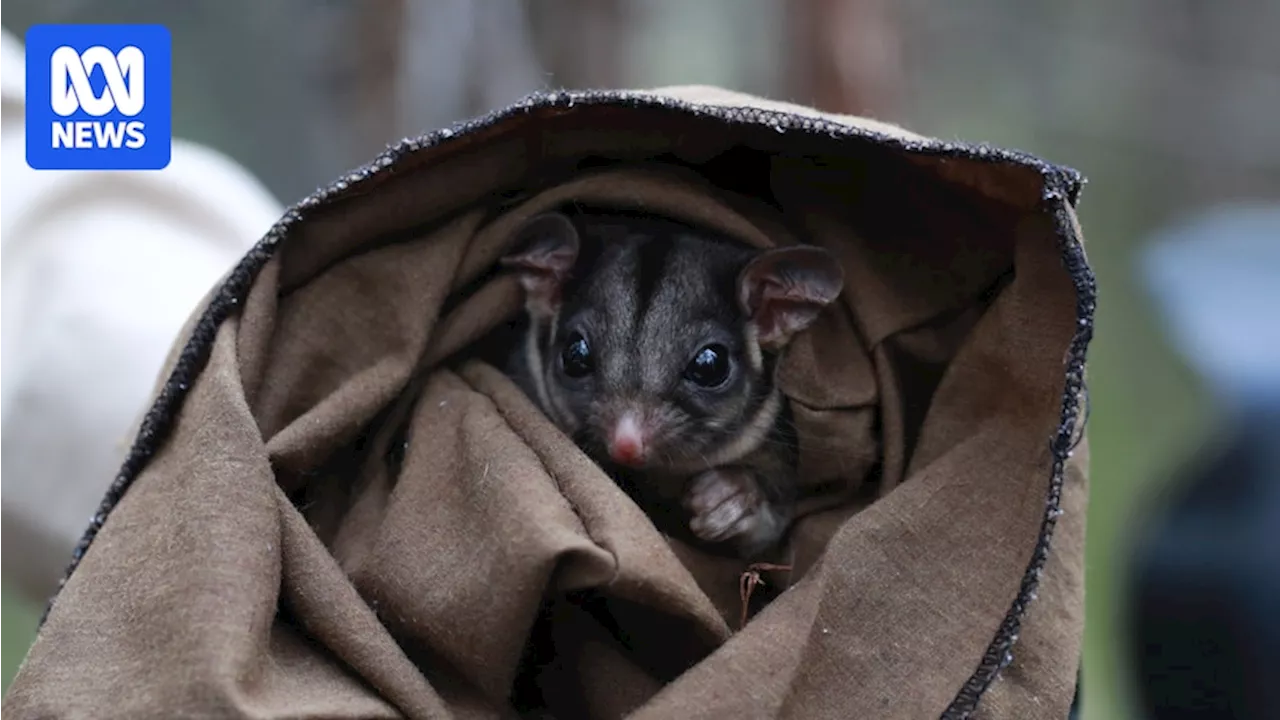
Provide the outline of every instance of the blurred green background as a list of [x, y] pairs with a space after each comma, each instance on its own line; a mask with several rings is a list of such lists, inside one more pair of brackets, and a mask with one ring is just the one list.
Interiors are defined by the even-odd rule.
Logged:
[[3, 588], [3, 599], [0, 608], [0, 638], [3, 654], [3, 687], [7, 689], [35, 635], [35, 625], [39, 616], [39, 608], [10, 583], [6, 583]]
[[[1035, 0], [778, 0], [598, 0], [432, 0], [428, 1], [208, 0], [174, 3], [163, 0], [10, 0], [3, 26], [19, 36], [34, 22], [161, 22], [173, 31], [176, 135], [221, 149], [248, 167], [286, 204], [375, 155], [389, 141], [498, 106], [540, 88], [709, 83], [898, 122], [925, 133], [1020, 148], [1081, 170], [1088, 177], [1079, 212], [1100, 291], [1097, 332], [1089, 359], [1091, 468], [1084, 717], [1094, 720], [1130, 717], [1117, 639], [1116, 588], [1126, 531], [1141, 512], [1140, 498], [1197, 446], [1212, 417], [1195, 380], [1171, 351], [1134, 274], [1134, 259], [1148, 234], [1199, 210], [1238, 199], [1280, 200], [1280, 3], [1269, 0], [1208, 3], [1191, 0], [1082, 0], [1070, 3]], [[9, 545], [3, 591], [3, 674], [6, 687], [28, 646], [42, 595], [13, 581], [8, 558], [25, 550]]]

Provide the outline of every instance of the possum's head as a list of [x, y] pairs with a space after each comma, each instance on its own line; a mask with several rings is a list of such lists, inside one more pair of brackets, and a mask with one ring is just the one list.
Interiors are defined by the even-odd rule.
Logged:
[[534, 218], [521, 229], [515, 252], [502, 261], [520, 274], [531, 324], [525, 352], [543, 410], [597, 460], [635, 468], [666, 470], [722, 465], [755, 449], [773, 428], [782, 400], [772, 378], [777, 357], [795, 334], [807, 328], [843, 288], [843, 274], [834, 256], [812, 245], [758, 251], [669, 220], [549, 213]]

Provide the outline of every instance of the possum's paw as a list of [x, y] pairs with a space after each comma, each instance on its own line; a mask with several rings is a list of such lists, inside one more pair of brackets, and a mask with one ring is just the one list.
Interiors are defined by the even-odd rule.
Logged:
[[766, 499], [755, 476], [751, 471], [737, 468], [719, 468], [702, 473], [691, 480], [686, 490], [683, 501], [685, 507], [692, 515], [689, 526], [690, 531], [701, 540], [712, 543], [732, 543], [740, 554], [748, 558], [770, 548], [779, 540], [785, 529], [785, 522], [780, 512]]

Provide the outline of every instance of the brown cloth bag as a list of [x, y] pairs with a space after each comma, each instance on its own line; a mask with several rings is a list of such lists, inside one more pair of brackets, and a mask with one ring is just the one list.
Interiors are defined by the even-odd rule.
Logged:
[[[886, 125], [698, 86], [653, 92], [544, 93], [489, 116], [406, 142], [295, 206], [213, 293], [183, 334], [151, 409], [2, 708], [8, 718], [751, 718], [1064, 718], [1074, 690], [1083, 618], [1084, 457], [1080, 447], [1084, 355], [1092, 330], [1094, 289], [1073, 211], [1080, 175], [1012, 151], [939, 142]], [[805, 510], [787, 549], [791, 571], [764, 571], [749, 600], [754, 617], [741, 629], [743, 566], [671, 541], [507, 379], [470, 352], [492, 328], [521, 312], [519, 286], [495, 267], [518, 225], [533, 214], [565, 203], [646, 210], [705, 225], [760, 247], [797, 242], [821, 243], [840, 257], [848, 280], [843, 299], [792, 345], [779, 372], [800, 433]]]

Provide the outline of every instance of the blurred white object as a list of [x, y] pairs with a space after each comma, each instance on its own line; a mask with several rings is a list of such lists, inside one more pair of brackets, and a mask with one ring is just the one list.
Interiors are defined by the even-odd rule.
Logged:
[[1280, 395], [1280, 234], [1280, 204], [1228, 204], [1198, 214], [1156, 235], [1141, 257], [1143, 279], [1156, 300], [1177, 350], [1223, 399], [1231, 403], [1274, 402]]
[[283, 208], [255, 178], [223, 154], [174, 139], [171, 165], [164, 171], [120, 172], [35, 171], [26, 166], [23, 113], [25, 68], [21, 41], [3, 32], [3, 212], [0, 224], [2, 311], [0, 350], [3, 488], [3, 569], [6, 579], [17, 579], [30, 594], [51, 591], [80, 535], [127, 452], [134, 426], [147, 406], [163, 362], [183, 324], [209, 290], [282, 214]]

